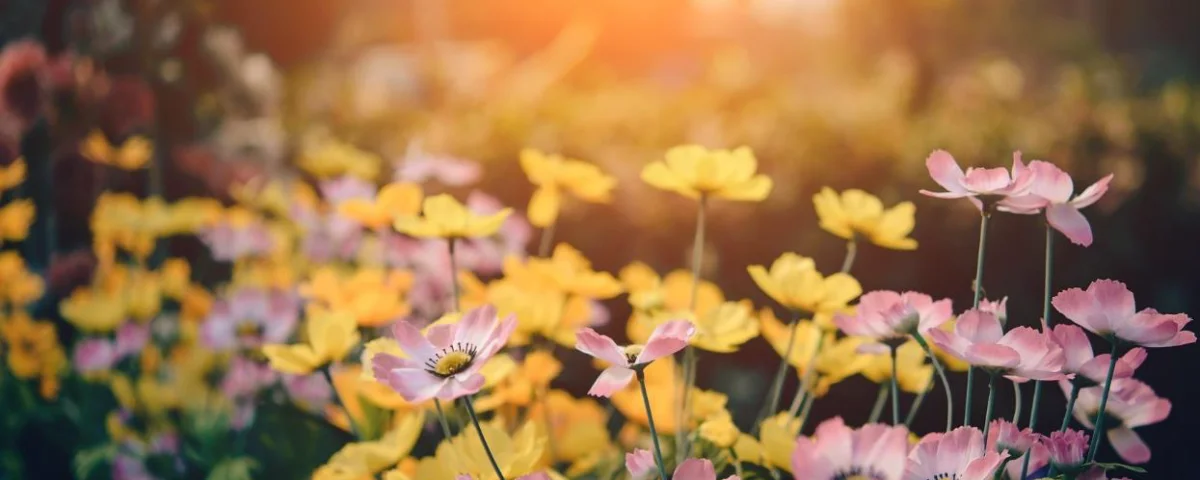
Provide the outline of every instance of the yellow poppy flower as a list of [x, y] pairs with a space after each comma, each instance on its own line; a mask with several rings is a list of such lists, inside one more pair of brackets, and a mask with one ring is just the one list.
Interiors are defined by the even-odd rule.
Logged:
[[834, 312], [846, 308], [847, 304], [862, 294], [861, 285], [851, 276], [844, 273], [836, 273], [826, 277], [816, 270], [812, 259], [788, 252], [782, 255], [773, 262], [769, 270], [760, 265], [749, 266], [748, 271], [755, 282], [766, 294], [787, 308], [817, 314]]
[[629, 328], [630, 336], [637, 342], [645, 342], [656, 326], [667, 321], [679, 319], [688, 319], [695, 327], [695, 332], [690, 339], [690, 344], [703, 350], [720, 353], [731, 353], [737, 351], [740, 345], [759, 335], [759, 321], [755, 317], [752, 306], [748, 300], [739, 302], [725, 302], [709, 309], [699, 316], [683, 311], [672, 312], [664, 310], [659, 311], [650, 316], [643, 315], [632, 317]]
[[406, 182], [397, 182], [386, 185], [382, 188], [374, 200], [362, 199], [350, 199], [338, 204], [338, 213], [346, 217], [354, 220], [372, 229], [382, 229], [392, 224], [400, 216], [415, 216], [420, 213], [423, 194], [420, 185]]
[[357, 270], [350, 274], [340, 272], [332, 267], [323, 267], [315, 272], [309, 282], [301, 286], [301, 294], [311, 299], [310, 309], [328, 309], [351, 315], [358, 325], [372, 327], [387, 325], [410, 313], [410, 307], [404, 300], [404, 294], [412, 287], [413, 279], [411, 272], [400, 270], [384, 271], [380, 269], [365, 268]]
[[790, 340], [791, 348], [788, 363], [801, 372], [807, 371], [824, 337], [826, 342], [831, 342], [833, 338], [833, 333], [823, 330], [811, 321], [800, 320], [796, 327], [795, 336], [792, 340], [791, 327], [778, 320], [770, 308], [761, 308], [758, 318], [762, 334], [778, 355], [783, 356], [787, 350]]
[[111, 166], [125, 170], [137, 170], [145, 167], [153, 154], [153, 144], [146, 138], [139, 136], [130, 137], [118, 147], [113, 145], [101, 131], [94, 130], [82, 141], [80, 153], [86, 158], [97, 163]]
[[34, 321], [25, 312], [18, 310], [6, 318], [0, 318], [0, 339], [7, 346], [5, 360], [10, 372], [18, 378], [34, 378], [41, 374], [46, 363], [53, 362], [56, 355], [61, 355], [61, 348], [58, 343], [56, 331], [52, 323], [43, 321]]
[[[898, 387], [903, 391], [916, 394], [926, 391], [931, 385], [933, 370], [932, 365], [925, 362], [926, 356], [925, 352], [915, 340], [909, 340], [897, 348], [897, 373]], [[890, 354], [876, 354], [874, 355], [862, 355], [867, 360], [862, 369], [863, 376], [876, 383], [880, 384], [891, 381], [892, 375], [892, 363]]]
[[319, 467], [313, 478], [369, 478], [393, 466], [410, 453], [421, 433], [425, 418], [423, 411], [417, 410], [401, 416], [396, 423], [395, 427], [377, 440], [356, 442], [348, 444], [332, 455], [324, 465]]
[[861, 337], [845, 337], [832, 342], [828, 342], [818, 355], [815, 366], [819, 375], [814, 388], [814, 392], [818, 397], [826, 394], [831, 386], [862, 371], [870, 361], [868, 356], [857, 353], [858, 348], [866, 342]]
[[567, 244], [561, 242], [555, 248], [549, 261], [535, 258], [528, 260], [531, 267], [545, 270], [550, 278], [555, 282], [558, 288], [567, 293], [578, 295], [594, 299], [607, 299], [615, 296], [622, 292], [622, 287], [615, 277], [606, 272], [591, 270], [591, 263], [579, 251]]
[[511, 208], [505, 208], [491, 215], [477, 215], [448, 194], [440, 194], [424, 199], [422, 207], [422, 217], [401, 217], [396, 219], [394, 226], [397, 231], [414, 237], [463, 238], [485, 237], [495, 234], [511, 212]]
[[785, 411], [764, 420], [760, 426], [759, 439], [762, 449], [764, 462], [769, 466], [792, 473], [791, 460], [791, 455], [801, 428], [801, 422], [792, 419], [789, 413]]
[[27, 237], [29, 229], [34, 219], [36, 211], [35, 207], [32, 201], [27, 199], [15, 200], [0, 209], [0, 240], [7, 241], [22, 241]]
[[22, 307], [40, 298], [44, 292], [44, 282], [41, 276], [28, 271], [23, 258], [17, 251], [8, 251], [0, 252], [0, 305], [7, 303], [13, 306]]
[[310, 142], [302, 151], [297, 162], [301, 169], [320, 179], [326, 179], [349, 175], [363, 180], [372, 181], [379, 176], [383, 161], [378, 155], [360, 149], [350, 144], [332, 140]]
[[284, 373], [306, 374], [340, 360], [359, 343], [361, 337], [353, 317], [339, 312], [324, 312], [307, 316], [306, 325], [307, 343], [287, 345], [275, 344], [263, 346], [263, 351], [273, 368]]
[[13, 188], [24, 182], [27, 170], [27, 166], [23, 158], [18, 158], [6, 167], [0, 167], [0, 193]]
[[730, 417], [727, 413], [724, 415], [715, 415], [709, 418], [700, 424], [698, 431], [700, 437], [722, 449], [727, 449], [733, 447], [740, 437], [741, 433]]
[[739, 201], [762, 201], [772, 190], [772, 180], [764, 175], [756, 174], [757, 162], [753, 153], [747, 146], [731, 150], [712, 150], [696, 145], [687, 145], [672, 148], [668, 150], [663, 161], [656, 161], [646, 166], [641, 173], [642, 180], [659, 189], [675, 192], [690, 198], [713, 197]]
[[839, 237], [849, 240], [861, 237], [880, 247], [901, 250], [912, 250], [917, 248], [917, 241], [909, 237], [915, 225], [915, 205], [911, 202], [902, 202], [889, 209], [884, 209], [880, 199], [862, 190], [850, 189], [838, 194], [832, 189], [826, 187], [813, 197], [821, 228]]
[[[477, 480], [496, 480], [496, 475], [475, 429], [467, 427], [459, 434], [439, 445], [434, 456], [421, 459], [412, 478], [421, 479], [452, 479], [461, 474], [468, 474]], [[545, 434], [537, 429], [537, 424], [530, 422], [523, 425], [512, 435], [497, 422], [483, 422], [480, 426], [497, 463], [506, 478], [516, 478], [536, 471], [539, 461], [543, 456], [547, 440]]]
[[60, 314], [70, 323], [81, 330], [91, 333], [105, 333], [113, 331], [126, 320], [128, 311], [128, 299], [121, 291], [108, 291], [98, 288], [81, 288], [76, 290], [59, 304]]
[[611, 197], [611, 191], [615, 185], [615, 178], [605, 174], [595, 165], [557, 155], [549, 155], [533, 149], [524, 149], [520, 155], [520, 163], [531, 183], [538, 187], [531, 199], [528, 209], [530, 223], [539, 227], [546, 227], [554, 222], [558, 216], [562, 200], [561, 195], [564, 190], [584, 201], [599, 203], [607, 203]]

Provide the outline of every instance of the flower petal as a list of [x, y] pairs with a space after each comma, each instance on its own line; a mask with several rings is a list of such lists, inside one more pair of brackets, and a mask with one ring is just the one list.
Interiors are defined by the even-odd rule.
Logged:
[[[948, 192], [953, 193], [966, 194], [968, 193], [962, 185], [965, 176], [963, 171], [952, 156], [947, 152], [943, 150], [935, 150], [926, 160], [926, 166], [932, 179], [941, 186]], [[923, 190], [922, 193], [929, 195], [934, 192], [927, 193]]]
[[578, 331], [576, 335], [577, 339], [576, 349], [586, 354], [606, 361], [615, 366], [628, 366], [628, 362], [623, 351], [610, 337], [600, 334], [589, 328], [585, 328]]
[[1054, 228], [1062, 233], [1074, 244], [1084, 246], [1090, 246], [1093, 240], [1093, 234], [1088, 220], [1072, 204], [1055, 203], [1046, 207], [1046, 220]]
[[625, 388], [633, 379], [635, 374], [634, 370], [620, 366], [611, 366], [602, 371], [588, 391], [588, 395], [607, 398], [612, 396], [612, 394]]
[[659, 358], [676, 353], [686, 347], [690, 338], [695, 333], [695, 328], [691, 322], [684, 320], [673, 320], [659, 325], [651, 334], [643, 350], [637, 355], [636, 364], [647, 364]]

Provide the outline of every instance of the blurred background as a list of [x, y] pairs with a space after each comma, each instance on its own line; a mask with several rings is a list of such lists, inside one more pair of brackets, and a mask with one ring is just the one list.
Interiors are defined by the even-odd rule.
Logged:
[[[578, 205], [563, 214], [555, 237], [584, 251], [597, 269], [613, 272], [638, 259], [662, 272], [687, 266], [694, 219], [691, 203], [648, 187], [637, 178], [642, 167], [673, 145], [751, 146], [776, 188], [763, 204], [713, 204], [704, 272], [731, 296], [771, 305], [745, 272], [746, 264], [767, 264], [785, 250], [815, 257], [826, 273], [840, 266], [845, 243], [818, 229], [811, 198], [822, 187], [866, 189], [890, 204], [909, 199], [917, 204], [916, 252], [861, 248], [854, 273], [866, 289], [912, 289], [954, 299], [957, 311], [970, 303], [978, 218], [968, 204], [924, 198], [916, 190], [932, 187], [923, 160], [933, 149], [944, 148], [966, 165], [1008, 165], [1013, 151], [1059, 164], [1083, 185], [1115, 172], [1113, 188], [1087, 213], [1097, 237], [1090, 249], [1058, 242], [1054, 291], [1109, 277], [1128, 283], [1142, 306], [1200, 316], [1200, 88], [1200, 11], [1187, 2], [1098, 0], [591, 0], [8, 0], [0, 3], [0, 42], [35, 37], [55, 56], [66, 51], [95, 63], [93, 69], [74, 68], [74, 97], [59, 110], [61, 119], [82, 118], [115, 139], [152, 134], [157, 146], [152, 166], [143, 172], [108, 171], [81, 158], [76, 147], [88, 129], [37, 125], [19, 146], [30, 164], [30, 181], [19, 193], [55, 216], [40, 219], [21, 247], [33, 268], [46, 269], [91, 244], [87, 225], [98, 182], [173, 199], [199, 195], [228, 199], [230, 186], [254, 177], [304, 176], [294, 153], [310, 139], [334, 136], [391, 161], [418, 153], [479, 161], [485, 172], [478, 187], [521, 211], [533, 191], [515, 159], [522, 148], [533, 147], [593, 162], [618, 179], [617, 195], [608, 205]], [[1200, 428], [1200, 387], [1189, 376], [1200, 355], [1190, 347], [1152, 352], [1139, 376], [1175, 405], [1168, 421], [1139, 430], [1153, 449], [1152, 478], [1189, 478], [1193, 444], [1178, 440]], [[1009, 296], [1010, 323], [1033, 325], [1039, 320], [1043, 231], [1036, 217], [999, 216], [993, 227], [984, 285], [990, 297]], [[700, 385], [732, 393], [729, 401], [752, 419], [778, 357], [757, 339], [728, 361], [701, 363]], [[814, 419], [841, 414], [860, 423], [873, 400], [875, 387], [860, 378], [814, 406]], [[165, 245], [170, 255], [204, 263], [202, 245], [180, 238]], [[1062, 417], [1062, 394], [1050, 388], [1042, 415], [1049, 425]], [[920, 430], [938, 429], [941, 395], [930, 395]], [[611, 300], [612, 332], [622, 332], [629, 305]], [[68, 452], [30, 447], [48, 466]], [[48, 287], [63, 296], [73, 285], [67, 279]], [[1011, 398], [1000, 394], [1000, 411], [1011, 411]], [[216, 279], [223, 270], [214, 262], [206, 271]]]

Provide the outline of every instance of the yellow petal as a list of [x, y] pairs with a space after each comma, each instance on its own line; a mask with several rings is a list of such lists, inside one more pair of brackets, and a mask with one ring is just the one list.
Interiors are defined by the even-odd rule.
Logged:
[[467, 227], [463, 231], [461, 236], [466, 237], [484, 237], [493, 235], [497, 233], [504, 222], [512, 212], [512, 208], [505, 208], [495, 213], [487, 216], [480, 217], [472, 215], [469, 219]]
[[881, 247], [903, 250], [912, 250], [917, 248], [917, 241], [908, 237], [915, 225], [915, 206], [910, 202], [902, 202], [883, 213], [879, 219], [871, 238], [872, 242]]
[[536, 189], [531, 198], [528, 208], [528, 215], [530, 223], [537, 227], [544, 228], [554, 223], [559, 213], [561, 196], [557, 188], [553, 186], [544, 186]]
[[396, 182], [384, 186], [380, 191], [377, 198], [378, 205], [392, 216], [414, 216], [420, 213], [422, 202], [423, 191], [420, 185], [408, 182]]
[[301, 375], [310, 373], [318, 367], [321, 363], [317, 356], [308, 345], [265, 345], [262, 349], [263, 353], [268, 359], [272, 368], [281, 372]]
[[852, 238], [853, 232], [849, 224], [849, 220], [842, 207], [840, 199], [836, 192], [828, 187], [824, 187], [813, 199], [814, 205], [820, 224], [821, 228], [839, 237], [846, 239]]
[[699, 198], [699, 192], [692, 187], [689, 183], [682, 179], [665, 164], [661, 162], [654, 162], [646, 166], [642, 171], [640, 176], [642, 180], [654, 187], [663, 190], [672, 191], [693, 199]]
[[760, 201], [766, 198], [769, 194], [772, 188], [773, 184], [771, 179], [763, 175], [757, 175], [749, 180], [728, 186], [715, 193], [715, 196], [730, 200], [741, 201]]

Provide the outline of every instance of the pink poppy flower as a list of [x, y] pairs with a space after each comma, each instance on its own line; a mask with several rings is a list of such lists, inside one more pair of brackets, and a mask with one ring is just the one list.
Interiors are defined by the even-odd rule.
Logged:
[[222, 261], [232, 261], [252, 256], [264, 255], [271, 251], [274, 247], [270, 234], [265, 225], [255, 222], [248, 225], [234, 225], [229, 222], [223, 221], [204, 227], [198, 231], [197, 235], [200, 240], [208, 246], [214, 259]]
[[612, 338], [600, 334], [589, 328], [578, 330], [576, 349], [593, 357], [607, 361], [612, 365], [601, 373], [587, 394], [602, 397], [610, 397], [613, 393], [622, 389], [633, 380], [636, 371], [655, 360], [675, 353], [684, 348], [696, 330], [690, 322], [683, 320], [675, 320], [660, 324], [654, 329], [645, 345], [618, 346]]
[[953, 313], [950, 299], [935, 301], [928, 295], [916, 292], [899, 292], [881, 290], [867, 293], [862, 296], [856, 308], [854, 316], [839, 314], [834, 317], [834, 323], [847, 335], [868, 337], [878, 341], [901, 340], [916, 332], [924, 333], [939, 326], [949, 320]]
[[990, 450], [1007, 454], [1013, 458], [1019, 458], [1031, 449], [1038, 436], [1029, 428], [1021, 429], [1009, 421], [1002, 419], [992, 420], [988, 432], [987, 445]]
[[969, 168], [965, 173], [949, 153], [942, 150], [936, 150], [926, 159], [926, 166], [933, 180], [945, 189], [945, 192], [935, 192], [923, 189], [919, 192], [928, 196], [947, 199], [966, 198], [981, 211], [984, 206], [981, 197], [990, 201], [997, 201], [1007, 197], [1024, 195], [1033, 181], [1033, 172], [1020, 164], [1019, 154], [1015, 155], [1012, 173], [1002, 167], [992, 168]]
[[1083, 328], [1109, 340], [1118, 339], [1128, 343], [1148, 347], [1168, 347], [1194, 343], [1196, 339], [1195, 333], [1182, 330], [1192, 320], [1185, 314], [1162, 314], [1151, 308], [1136, 311], [1134, 296], [1123, 283], [1112, 280], [1096, 280], [1090, 284], [1087, 290], [1072, 288], [1058, 293], [1052, 301], [1056, 310]]
[[108, 340], [96, 338], [91, 338], [78, 342], [75, 346], [72, 361], [76, 371], [84, 375], [106, 371], [111, 369], [117, 360], [116, 350], [114, 344]]
[[[684, 461], [677, 467], [671, 476], [672, 480], [716, 480], [717, 476], [713, 465], [710, 460], [690, 458]], [[654, 458], [650, 451], [643, 449], [637, 449], [632, 452], [626, 453], [626, 468], [635, 480], [650, 479], [656, 472], [657, 468]], [[723, 480], [742, 480], [739, 476], [731, 475]]]
[[1028, 380], [1056, 380], [1068, 377], [1061, 372], [1064, 361], [1064, 351], [1048, 335], [1029, 327], [1017, 327], [1005, 333], [999, 321], [994, 314], [975, 310], [968, 310], [959, 316], [953, 332], [946, 332], [939, 329], [931, 330], [929, 334], [934, 343], [951, 355], [994, 374], [1000, 374], [1015, 382], [1024, 382]]
[[[1106, 406], [1107, 418], [1105, 422], [1107, 438], [1123, 461], [1138, 464], [1149, 461], [1151, 454], [1149, 447], [1133, 429], [1163, 421], [1170, 413], [1172, 406], [1171, 401], [1158, 397], [1148, 385], [1135, 379], [1127, 378], [1113, 381], [1110, 394]], [[1098, 413], [1102, 386], [1080, 389], [1073, 414], [1079, 422], [1089, 428], [1094, 428], [1093, 421]]]
[[947, 433], [931, 433], [922, 438], [909, 454], [904, 480], [937, 480], [949, 478], [959, 480], [990, 480], [1007, 457], [1008, 454], [985, 450], [985, 442], [981, 431], [973, 427], [964, 426]]
[[516, 325], [515, 315], [499, 321], [494, 307], [487, 305], [465, 313], [459, 323], [429, 326], [427, 336], [409, 322], [397, 322], [393, 331], [397, 341], [409, 358], [401, 358], [387, 354], [379, 354], [374, 357], [373, 366], [375, 375], [411, 403], [423, 402], [433, 398], [451, 400], [478, 392], [483, 386], [484, 378], [480, 371], [484, 364], [504, 346]]
[[220, 298], [213, 304], [208, 316], [200, 326], [200, 338], [210, 348], [221, 351], [236, 349], [250, 349], [259, 347], [266, 343], [285, 343], [296, 327], [300, 313], [299, 299], [293, 293], [276, 290], [266, 290], [254, 288], [244, 288], [230, 293]]
[[235, 356], [230, 363], [223, 379], [220, 384], [221, 391], [227, 398], [236, 399], [251, 397], [260, 390], [269, 385], [273, 384], [279, 376], [268, 364], [251, 360], [241, 356]]
[[1043, 437], [1042, 442], [1046, 447], [1048, 451], [1051, 465], [1060, 472], [1071, 474], [1078, 473], [1084, 465], [1090, 444], [1090, 436], [1084, 432], [1076, 430], [1068, 429], [1069, 430], [1052, 432], [1048, 437]]
[[[1045, 471], [1040, 475], [1036, 473], [1048, 467], [1049, 463], [1049, 451], [1043, 443], [1043, 436], [1034, 433], [1035, 440], [1026, 454], [1029, 456], [1029, 464], [1026, 470], [1026, 479], [1037, 479], [1045, 477]], [[1025, 459], [1021, 458], [1017, 460], [1008, 462], [1004, 466], [1007, 479], [1022, 480], [1021, 473]]]
[[790, 460], [795, 478], [818, 480], [833, 480], [847, 478], [869, 478], [875, 480], [900, 480], [904, 475], [908, 450], [908, 430], [902, 426], [889, 426], [881, 424], [868, 424], [857, 430], [849, 429], [839, 416], [819, 424], [813, 437], [799, 437]]
[[[1082, 328], [1071, 324], [1060, 324], [1051, 329], [1045, 326], [1043, 331], [1049, 331], [1052, 339], [1063, 349], [1065, 361], [1063, 367], [1063, 372], [1078, 374], [1076, 381], [1088, 380], [1094, 384], [1100, 384], [1105, 381], [1111, 358], [1110, 354], [1094, 355], [1090, 341]], [[1139, 347], [1130, 350], [1118, 360], [1114, 369], [1113, 378], [1116, 379], [1132, 377], [1137, 368], [1143, 363], [1147, 355], [1146, 350]]]
[[1095, 203], [1105, 194], [1113, 177], [1112, 173], [1091, 185], [1073, 199], [1074, 187], [1071, 177], [1065, 172], [1049, 162], [1034, 160], [1026, 167], [1022, 165], [1018, 154], [1014, 154], [1014, 172], [1018, 170], [1032, 171], [1033, 179], [1027, 194], [1007, 197], [998, 204], [997, 208], [1002, 211], [1020, 214], [1036, 214], [1044, 211], [1047, 223], [1062, 233], [1073, 243], [1088, 247], [1094, 239], [1089, 222], [1080, 210]]

